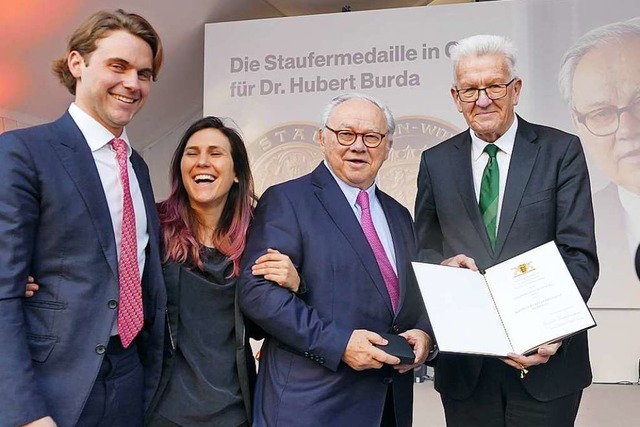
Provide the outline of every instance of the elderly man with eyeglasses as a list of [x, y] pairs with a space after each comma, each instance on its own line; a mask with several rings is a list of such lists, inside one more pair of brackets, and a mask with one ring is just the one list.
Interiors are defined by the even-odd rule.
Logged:
[[[269, 334], [262, 351], [254, 401], [254, 427], [302, 426], [309, 427], [407, 427], [412, 425], [413, 368], [426, 360], [433, 347], [426, 311], [409, 263], [414, 260], [417, 243], [411, 217], [407, 209], [379, 189], [374, 181], [392, 146], [395, 122], [388, 108], [379, 101], [366, 95], [344, 94], [333, 99], [325, 110], [317, 137], [325, 158], [313, 172], [300, 178], [271, 187], [262, 196], [257, 206], [241, 264], [246, 266], [239, 281], [239, 300], [242, 311]], [[251, 273], [251, 264], [269, 248], [273, 248], [289, 255], [307, 289], [305, 293], [293, 294]], [[404, 366], [387, 344], [394, 340], [410, 344]], [[385, 338], [381, 334], [400, 335]]]
[[[515, 114], [523, 83], [516, 70], [516, 52], [512, 43], [504, 37], [480, 35], [461, 40], [452, 52], [454, 83], [450, 91], [458, 111], [464, 116], [469, 129], [424, 152], [420, 164], [415, 216], [421, 257], [424, 261], [474, 269], [489, 267], [550, 241], [555, 242], [584, 300], [588, 299], [598, 275], [593, 213], [588, 172], [580, 141], [577, 137], [552, 128], [529, 123]], [[573, 427], [583, 390], [591, 381], [587, 336], [585, 331], [562, 341], [541, 346], [531, 355], [511, 354], [503, 360], [477, 355], [441, 354], [436, 357], [435, 387], [441, 395], [448, 427], [488, 426], [505, 427]]]
[[[596, 238], [599, 248], [606, 248], [600, 252], [602, 270], [599, 282], [608, 289], [606, 294], [598, 294], [599, 302], [611, 306], [632, 303], [640, 297], [640, 287], [633, 266], [635, 253], [640, 241], [640, 54], [640, 17], [626, 21], [613, 23], [594, 29], [580, 37], [565, 54], [559, 74], [559, 84], [562, 96], [569, 106], [575, 128], [583, 143], [590, 160], [605, 174], [610, 183], [594, 192], [594, 205], [596, 221]], [[632, 295], [629, 289], [636, 290]]]

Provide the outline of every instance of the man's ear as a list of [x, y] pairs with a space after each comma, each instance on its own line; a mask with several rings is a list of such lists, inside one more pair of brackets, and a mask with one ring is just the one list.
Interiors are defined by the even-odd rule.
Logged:
[[522, 80], [518, 78], [517, 78], [515, 82], [514, 83], [514, 103], [513, 101], [514, 106], [518, 105], [519, 99], [520, 94], [522, 89]]
[[455, 87], [453, 85], [450, 90], [451, 95], [457, 108], [460, 113], [462, 113], [462, 105], [459, 99], [457, 91]]
[[82, 69], [85, 65], [84, 59], [80, 53], [76, 51], [73, 51], [68, 54], [67, 59], [67, 64], [70, 71], [73, 76], [77, 79], [81, 77], [82, 73]]
[[574, 128], [574, 129], [578, 130], [581, 123], [578, 120], [578, 118], [574, 110], [572, 109], [570, 113], [570, 116], [572, 124]]
[[325, 152], [325, 145], [323, 128], [319, 128], [317, 132], [317, 136], [318, 142], [320, 146], [323, 153]]

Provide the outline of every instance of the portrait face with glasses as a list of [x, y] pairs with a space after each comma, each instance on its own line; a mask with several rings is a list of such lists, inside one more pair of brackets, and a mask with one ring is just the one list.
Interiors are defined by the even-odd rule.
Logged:
[[320, 129], [318, 135], [320, 144], [326, 160], [334, 174], [341, 180], [350, 186], [362, 189], [367, 189], [373, 184], [380, 168], [387, 158], [392, 144], [387, 133], [387, 123], [384, 114], [376, 105], [365, 99], [353, 98], [339, 104], [333, 108], [324, 128]]
[[620, 127], [620, 120], [622, 113], [629, 113], [633, 119], [640, 122], [640, 97], [630, 104], [624, 107], [619, 108], [612, 105], [603, 106], [583, 114], [576, 110], [574, 112], [577, 121], [586, 127], [589, 132], [596, 136], [608, 136], [616, 133]]
[[575, 69], [572, 82], [572, 116], [574, 124], [590, 158], [611, 181], [635, 193], [640, 195], [640, 54], [640, 36], [600, 46], [590, 51], [581, 58]]
[[458, 109], [463, 115], [469, 127], [478, 137], [487, 142], [494, 142], [506, 132], [512, 124], [515, 117], [514, 107], [518, 103], [522, 82], [519, 78], [510, 76], [505, 56], [498, 54], [487, 54], [480, 56], [466, 56], [459, 59], [456, 69], [456, 83], [451, 89], [451, 94]]

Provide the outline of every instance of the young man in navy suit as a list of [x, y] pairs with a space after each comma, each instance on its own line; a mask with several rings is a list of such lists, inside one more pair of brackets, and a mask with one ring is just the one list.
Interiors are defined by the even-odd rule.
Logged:
[[[243, 259], [244, 270], [239, 281], [239, 302], [244, 313], [269, 334], [262, 351], [254, 404], [254, 426], [290, 427], [410, 426], [412, 421], [413, 366], [424, 362], [432, 346], [426, 312], [410, 266], [416, 247], [415, 235], [409, 211], [374, 185], [376, 177], [391, 148], [395, 124], [389, 109], [375, 99], [363, 95], [347, 94], [332, 99], [323, 116], [323, 126], [318, 135], [325, 159], [311, 174], [267, 189], [258, 203]], [[293, 294], [260, 277], [251, 274], [251, 264], [269, 248], [274, 248], [290, 256], [307, 288], [304, 294]], [[375, 346], [387, 343], [379, 333], [399, 334], [413, 346], [415, 357], [411, 365], [397, 366], [400, 360]]]
[[[101, 11], [91, 16], [71, 35], [66, 56], [54, 63], [54, 71], [76, 100], [55, 123], [0, 134], [0, 315], [0, 383], [5, 389], [0, 404], [0, 426], [141, 426], [143, 411], [157, 385], [161, 367], [166, 299], [159, 256], [158, 221], [147, 166], [131, 146], [124, 128], [143, 106], [162, 63], [162, 46], [156, 31], [143, 17], [121, 11]], [[28, 274], [35, 276], [41, 288], [30, 300], [22, 299]]]
[[[460, 41], [453, 52], [454, 82], [451, 93], [458, 111], [463, 115], [470, 129], [423, 153], [419, 171], [415, 218], [420, 242], [421, 258], [428, 262], [472, 268], [486, 268], [550, 241], [555, 242], [584, 300], [588, 299], [598, 275], [593, 213], [589, 177], [580, 140], [575, 136], [551, 128], [528, 123], [514, 113], [523, 85], [515, 70], [516, 58], [515, 49], [511, 42], [501, 36], [475, 36]], [[441, 395], [448, 426], [470, 426], [567, 427], [573, 425], [583, 389], [591, 383], [591, 376], [586, 331], [560, 342], [541, 346], [536, 353], [526, 356], [513, 354], [503, 360], [479, 356], [440, 354], [436, 359], [435, 386]]]

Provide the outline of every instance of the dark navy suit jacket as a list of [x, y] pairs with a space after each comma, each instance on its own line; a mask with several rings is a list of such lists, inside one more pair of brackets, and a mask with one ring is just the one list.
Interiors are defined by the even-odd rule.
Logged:
[[[584, 300], [589, 298], [599, 272], [594, 233], [594, 220], [589, 177], [580, 141], [577, 137], [552, 128], [531, 124], [520, 118], [509, 168], [498, 229], [495, 251], [491, 249], [475, 195], [471, 162], [471, 138], [468, 130], [422, 153], [418, 181], [418, 191], [416, 203], [416, 225], [420, 242], [420, 254], [423, 261], [437, 263], [456, 254], [464, 254], [475, 259], [479, 268], [486, 268], [550, 241], [555, 242]], [[591, 376], [586, 331], [564, 341], [558, 353], [550, 358], [548, 363], [530, 368], [523, 382], [527, 391], [536, 399], [546, 401], [578, 391], [590, 384]], [[476, 386], [482, 367], [482, 357], [441, 354], [436, 359], [435, 387], [442, 395], [456, 399], [464, 399], [470, 396]]]
[[[390, 366], [357, 372], [340, 360], [353, 329], [365, 329], [380, 333], [397, 333], [413, 328], [430, 331], [423, 303], [410, 266], [416, 247], [414, 228], [409, 212], [389, 196], [377, 189], [377, 194], [388, 222], [394, 243], [400, 287], [399, 312], [394, 314], [386, 287], [372, 251], [353, 211], [335, 180], [325, 165], [321, 163], [311, 174], [270, 188], [262, 196], [256, 210], [242, 263], [239, 298], [242, 311], [270, 335], [262, 351], [254, 404], [254, 426], [280, 426], [331, 427], [379, 426], [388, 387], [392, 385], [398, 423], [400, 427], [411, 426], [413, 379], [411, 372], [399, 376]], [[299, 296], [251, 274], [251, 267], [259, 256], [266, 252], [267, 248], [274, 248], [290, 256], [308, 290]]]
[[[115, 241], [109, 210], [92, 154], [82, 134], [67, 112], [58, 121], [40, 126], [0, 134], [0, 381], [4, 395], [0, 402], [0, 426], [16, 426], [49, 415], [62, 427], [75, 425], [96, 378], [117, 312], [118, 286], [118, 266]], [[149, 236], [143, 280], [144, 326], [136, 340], [145, 372], [145, 401], [146, 405], [158, 383], [161, 365], [166, 299], [159, 254], [158, 235], [159, 226], [147, 166], [135, 151], [131, 159], [145, 202]], [[23, 299], [27, 274], [32, 274], [41, 287], [33, 298]]]

